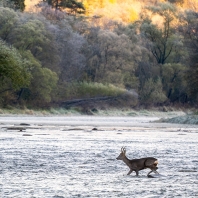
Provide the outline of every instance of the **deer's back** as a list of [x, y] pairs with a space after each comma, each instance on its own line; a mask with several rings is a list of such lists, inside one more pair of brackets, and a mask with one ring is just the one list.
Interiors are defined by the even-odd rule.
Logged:
[[153, 164], [157, 165], [158, 163], [157, 159], [153, 157], [145, 157], [147, 158], [134, 159], [130, 160], [130, 165], [131, 163], [132, 167], [136, 169], [136, 168], [140, 170], [148, 167], [149, 169], [149, 167], [155, 165]]

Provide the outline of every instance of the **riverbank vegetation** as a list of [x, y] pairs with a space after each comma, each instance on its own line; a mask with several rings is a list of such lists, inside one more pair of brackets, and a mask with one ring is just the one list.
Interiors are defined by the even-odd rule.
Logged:
[[35, 12], [25, 12], [24, 1], [4, 0], [0, 4], [0, 108], [13, 108], [30, 109], [43, 108], [47, 109], [54, 108], [82, 108], [83, 112], [86, 107], [100, 109], [108, 107], [125, 108], [131, 108], [159, 106], [196, 106], [198, 101], [198, 8], [194, 3], [192, 7], [185, 8], [186, 1], [163, 1], [144, 3], [139, 13], [134, 13], [134, 17], [130, 16], [133, 20], [127, 21], [108, 19], [98, 15], [91, 16], [86, 9], [94, 7], [87, 0], [85, 3], [76, 1], [61, 1], [58, 5], [54, 3], [59, 1], [43, 1], [38, 4]]

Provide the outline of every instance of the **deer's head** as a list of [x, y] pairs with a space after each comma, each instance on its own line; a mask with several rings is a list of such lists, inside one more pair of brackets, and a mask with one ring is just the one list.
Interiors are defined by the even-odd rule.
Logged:
[[119, 160], [123, 160], [126, 156], [125, 157], [126, 153], [126, 149], [123, 147], [122, 146], [121, 151], [120, 155], [115, 159]]

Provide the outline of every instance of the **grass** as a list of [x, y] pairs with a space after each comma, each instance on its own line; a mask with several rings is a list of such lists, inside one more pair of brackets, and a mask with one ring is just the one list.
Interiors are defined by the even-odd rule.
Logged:
[[126, 90], [115, 86], [110, 84], [106, 84], [89, 82], [82, 82], [78, 83], [72, 83], [68, 85], [65, 91], [68, 93], [66, 95], [71, 98], [90, 98], [94, 97], [111, 96], [117, 96], [122, 94], [126, 92]]
[[77, 87], [78, 87], [78, 93], [81, 95], [85, 95], [87, 94], [92, 97], [93, 96], [98, 96], [96, 95], [105, 96], [116, 96], [120, 94], [124, 93], [124, 90], [108, 84], [106, 85], [99, 83], [93, 83], [81, 82], [83, 83], [79, 83]]
[[[179, 116], [184, 116], [187, 114], [186, 113], [180, 110], [171, 111], [167, 112], [160, 111], [159, 109], [140, 109], [136, 110], [131, 108], [118, 108], [114, 107], [104, 108], [97, 108], [89, 109], [89, 112], [83, 111], [82, 107], [72, 107], [68, 109], [64, 108], [59, 108], [39, 109], [30, 109], [24, 108], [22, 109], [13, 107], [8, 109], [0, 109], [0, 116], [14, 115], [41, 116], [78, 116], [83, 115], [104, 116], [128, 116], [132, 117], [141, 116], [152, 116], [164, 118], [171, 118]], [[198, 116], [194, 115], [194, 117], [198, 117]]]

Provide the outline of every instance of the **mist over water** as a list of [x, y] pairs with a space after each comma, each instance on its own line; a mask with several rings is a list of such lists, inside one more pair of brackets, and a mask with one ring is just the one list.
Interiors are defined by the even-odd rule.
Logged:
[[[160, 197], [198, 197], [198, 192], [197, 188], [198, 184], [198, 130], [195, 125], [183, 125], [153, 123], [149, 121], [157, 120], [156, 117], [88, 117], [0, 117], [0, 197], [5, 198], [27, 198], [34, 197], [38, 198], [89, 197]], [[125, 146], [127, 151], [127, 157], [132, 158], [137, 158], [151, 156], [157, 158], [159, 162], [158, 169], [161, 177], [153, 178], [147, 178], [148, 169], [139, 172], [140, 176], [136, 177], [134, 172], [129, 176], [126, 175], [129, 169], [123, 162], [115, 159], [119, 154], [121, 146]], [[26, 126], [27, 130], [15, 130], [10, 127], [21, 127], [20, 123], [27, 123], [31, 126]]]

